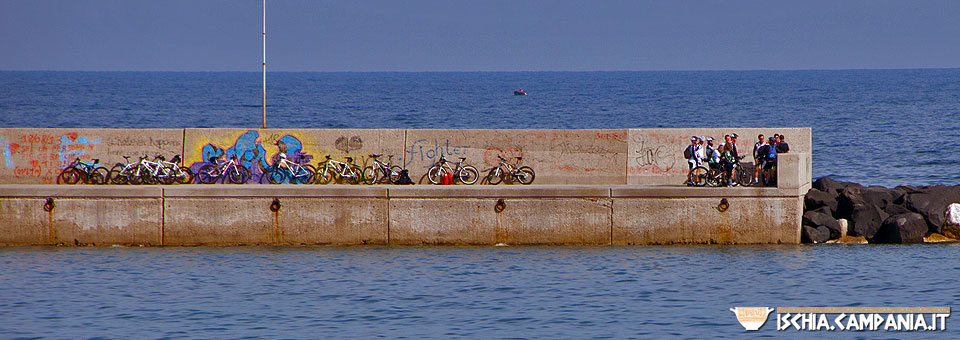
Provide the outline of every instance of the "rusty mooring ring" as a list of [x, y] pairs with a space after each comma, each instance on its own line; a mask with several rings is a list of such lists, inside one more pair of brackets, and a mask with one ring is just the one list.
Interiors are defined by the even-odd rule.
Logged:
[[281, 206], [280, 202], [278, 198], [274, 198], [269, 208], [272, 212], [277, 212], [280, 210]]
[[495, 212], [498, 213], [502, 212], [506, 207], [506, 204], [504, 200], [499, 198], [494, 207]]
[[43, 206], [44, 211], [46, 212], [50, 212], [55, 208], [55, 204], [53, 198], [47, 198], [45, 203]]
[[722, 198], [720, 201], [720, 202], [716, 208], [719, 212], [724, 212], [728, 210], [729, 208], [729, 204], [726, 198]]

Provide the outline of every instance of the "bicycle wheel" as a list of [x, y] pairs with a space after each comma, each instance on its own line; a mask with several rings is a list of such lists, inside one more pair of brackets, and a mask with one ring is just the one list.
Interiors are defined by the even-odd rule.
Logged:
[[174, 174], [174, 169], [171, 167], [163, 167], [159, 170], [158, 179], [161, 184], [168, 185], [175, 183], [177, 179]]
[[275, 167], [271, 167], [266, 170], [265, 175], [267, 181], [271, 184], [278, 184], [282, 183], [285, 179], [286, 175], [286, 171], [284, 171]]
[[436, 165], [428, 170], [427, 176], [430, 183], [437, 185], [441, 184], [443, 175], [445, 172], [442, 166]]
[[143, 168], [140, 170], [141, 176], [141, 181], [143, 184], [152, 185], [156, 184], [159, 182], [159, 178], [151, 173], [148, 168]]
[[80, 180], [80, 176], [79, 172], [76, 168], [72, 167], [67, 167], [61, 171], [57, 178], [57, 184], [77, 184]]
[[232, 166], [228, 171], [227, 178], [231, 183], [236, 184], [242, 184], [246, 183], [247, 179], [249, 178], [248, 174], [248, 170], [245, 170], [246, 168], [242, 166]]
[[328, 184], [332, 182], [334, 178], [334, 174], [335, 170], [332, 169], [325, 163], [321, 170], [320, 169], [315, 177], [318, 184]]
[[503, 181], [503, 173], [502, 169], [498, 166], [490, 170], [487, 176], [487, 180], [489, 184], [493, 185], [497, 185]]
[[177, 182], [181, 184], [191, 184], [194, 180], [194, 173], [187, 167], [178, 168], [180, 172], [176, 177]]
[[706, 185], [709, 171], [705, 167], [699, 166], [690, 171], [688, 175], [688, 182], [694, 186], [701, 187]]
[[467, 185], [471, 185], [476, 183], [479, 177], [479, 172], [475, 167], [471, 166], [466, 166], [461, 168], [458, 174], [458, 178], [462, 183]]
[[128, 169], [126, 175], [127, 179], [127, 182], [133, 185], [138, 185], [142, 184], [142, 178], [139, 171], [142, 171], [135, 165]]
[[738, 184], [742, 186], [747, 187], [752, 185], [752, 175], [753, 171], [748, 171], [742, 166], [737, 166], [737, 176], [736, 180]]
[[376, 169], [372, 166], [368, 166], [363, 169], [363, 180], [365, 184], [371, 185], [378, 182], [380, 179], [380, 172], [376, 171]]
[[299, 170], [300, 174], [297, 178], [297, 182], [303, 184], [309, 184], [313, 183], [316, 175], [317, 171], [314, 166], [310, 165], [311, 164], [306, 164]]
[[99, 184], [97, 185], [107, 184], [107, 179], [109, 175], [109, 170], [103, 167], [97, 167], [93, 172], [88, 179], [90, 184]]
[[127, 184], [127, 176], [123, 172], [125, 166], [122, 164], [117, 164], [113, 167], [112, 167], [108, 174], [108, 179], [111, 183], [119, 185]]
[[399, 166], [395, 165], [389, 168], [389, 172], [388, 179], [391, 184], [397, 184], [397, 182], [399, 182], [401, 176], [401, 172], [403, 169]]
[[721, 175], [722, 175], [721, 171], [713, 169], [709, 169], [705, 181], [705, 185], [712, 187], [718, 187], [721, 183]]
[[531, 184], [534, 180], [535, 176], [533, 169], [527, 166], [521, 166], [518, 170], [515, 176], [518, 182], [522, 184], [527, 185]]
[[346, 182], [350, 184], [359, 184], [361, 180], [362, 172], [362, 171], [359, 167], [354, 165], [355, 166], [350, 166], [350, 176], [346, 178]]
[[212, 184], [216, 182], [219, 178], [217, 170], [215, 166], [211, 164], [205, 164], [199, 169], [197, 173], [197, 177], [200, 183], [205, 184]]

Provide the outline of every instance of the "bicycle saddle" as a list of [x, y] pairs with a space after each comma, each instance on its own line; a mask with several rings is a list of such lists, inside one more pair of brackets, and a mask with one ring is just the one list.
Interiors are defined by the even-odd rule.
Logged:
[[382, 156], [382, 154], [370, 154], [369, 157], [372, 158], [376, 158]]
[[331, 158], [331, 156], [329, 155], [325, 155], [325, 158], [328, 160], [332, 159]]
[[523, 157], [516, 157], [518, 161], [522, 160]]
[[465, 161], [466, 158], [464, 157], [459, 157], [460, 161]]
[[345, 157], [346, 161], [348, 162], [352, 162], [353, 160], [353, 158], [351, 157]]
[[100, 159], [93, 159], [93, 164], [98, 164], [100, 161]]

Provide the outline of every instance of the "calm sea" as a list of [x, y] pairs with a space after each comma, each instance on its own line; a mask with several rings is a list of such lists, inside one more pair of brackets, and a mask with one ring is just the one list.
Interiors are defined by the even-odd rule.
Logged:
[[[541, 338], [812, 338], [960, 338], [960, 321], [948, 321], [948, 332], [855, 332], [851, 333], [777, 332], [773, 315], [758, 333], [746, 333], [728, 309], [737, 306], [958, 306], [960, 244], [933, 245], [819, 246], [509, 247], [420, 247], [48, 248], [0, 248], [0, 338], [411, 338]], [[832, 71], [508, 73], [268, 73], [268, 126], [280, 128], [523, 128], [728, 127], [813, 127], [814, 175], [880, 185], [957, 184], [960, 174], [960, 114], [960, 69]], [[260, 125], [260, 77], [259, 73], [0, 72], [0, 127], [99, 127], [122, 128], [255, 127]], [[529, 96], [513, 97], [516, 88], [527, 90]]]
[[960, 314], [947, 319], [947, 332], [843, 332], [777, 331], [773, 314], [760, 331], [747, 333], [728, 309], [737, 306], [957, 306], [960, 244], [933, 245], [819, 246], [496, 247], [361, 247], [97, 248], [0, 248], [0, 338], [39, 337], [79, 339], [98, 338], [232, 339], [325, 338], [362, 339], [374, 338], [567, 339], [608, 338], [616, 339], [709, 338], [910, 338], [947, 339], [960, 337]]
[[[268, 73], [268, 126], [279, 128], [483, 128], [512, 129], [529, 128], [782, 127], [813, 127], [814, 177], [831, 176], [837, 179], [884, 186], [954, 184], [960, 180], [960, 137], [960, 69], [917, 70], [652, 72], [386, 73]], [[253, 72], [199, 73], [150, 72], [0, 72], [0, 127], [100, 127], [123, 128], [260, 127], [261, 122], [261, 74]], [[511, 92], [522, 87], [530, 95], [516, 98]]]

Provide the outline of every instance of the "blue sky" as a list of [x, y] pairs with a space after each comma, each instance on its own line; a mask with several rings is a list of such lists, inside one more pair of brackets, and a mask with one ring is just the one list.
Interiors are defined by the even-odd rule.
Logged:
[[[960, 68], [960, 1], [458, 1], [337, 1], [267, 0], [267, 58], [269, 71], [548, 71], [817, 69]], [[0, 70], [259, 71], [261, 60], [261, 0], [0, 0]]]

